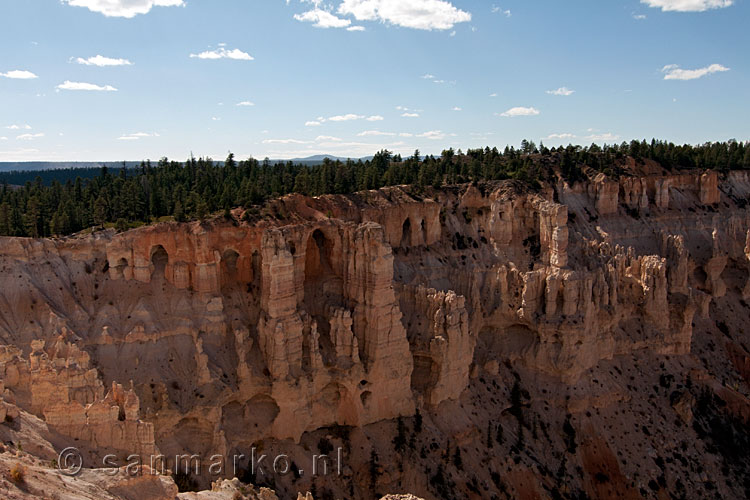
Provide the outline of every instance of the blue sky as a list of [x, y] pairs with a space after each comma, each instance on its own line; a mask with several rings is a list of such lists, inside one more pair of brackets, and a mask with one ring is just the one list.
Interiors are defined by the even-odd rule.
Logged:
[[679, 142], [698, 143], [710, 140], [750, 139], [749, 0], [329, 0], [0, 0], [0, 161], [107, 161], [210, 156], [222, 160], [230, 150], [240, 157], [292, 158], [322, 153], [358, 157], [386, 148], [407, 155], [417, 149], [438, 155], [442, 149], [517, 145], [524, 137], [550, 145], [573, 143], [587, 144], [656, 137]]

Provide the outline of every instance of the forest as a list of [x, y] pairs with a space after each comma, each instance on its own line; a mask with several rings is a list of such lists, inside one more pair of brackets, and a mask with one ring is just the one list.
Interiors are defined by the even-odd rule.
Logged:
[[81, 175], [74, 168], [45, 175], [47, 183], [38, 175], [21, 186], [11, 184], [8, 178], [18, 178], [18, 172], [0, 176], [0, 235], [27, 237], [65, 236], [90, 228], [113, 227], [120, 231], [161, 220], [185, 221], [205, 218], [212, 214], [222, 212], [230, 218], [230, 208], [260, 206], [268, 199], [294, 193], [312, 196], [324, 194], [342, 194], [394, 185], [409, 184], [418, 188], [487, 180], [517, 179], [536, 189], [560, 175], [570, 184], [584, 179], [589, 168], [616, 178], [624, 173], [622, 166], [629, 156], [639, 162], [650, 158], [669, 170], [712, 169], [722, 172], [739, 169], [750, 169], [750, 143], [733, 141], [708, 143], [701, 145], [677, 145], [663, 141], [634, 141], [617, 145], [573, 146], [550, 148], [524, 140], [519, 147], [470, 149], [465, 152], [447, 149], [439, 156], [422, 156], [419, 151], [406, 158], [383, 149], [370, 160], [325, 161], [316, 165], [261, 161], [252, 158], [238, 162], [232, 153], [222, 163], [206, 158], [191, 158], [183, 162], [162, 159], [156, 164], [144, 160], [137, 168], [102, 168]]

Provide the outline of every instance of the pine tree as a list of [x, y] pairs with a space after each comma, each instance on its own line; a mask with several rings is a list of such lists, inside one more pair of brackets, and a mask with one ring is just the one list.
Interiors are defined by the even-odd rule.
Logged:
[[11, 210], [9, 205], [7, 202], [3, 202], [0, 206], [0, 235], [6, 236], [10, 235], [11, 225], [10, 217], [11, 215]]
[[399, 416], [397, 420], [397, 433], [393, 440], [394, 449], [398, 452], [402, 453], [407, 443], [406, 433], [406, 429], [403, 420], [403, 418]]
[[99, 226], [103, 226], [107, 222], [108, 218], [108, 209], [107, 202], [103, 195], [99, 195], [94, 204], [94, 208], [93, 213], [94, 223]]
[[186, 220], [182, 204], [178, 199], [175, 203], [173, 213], [174, 219], [178, 222], [183, 222]]

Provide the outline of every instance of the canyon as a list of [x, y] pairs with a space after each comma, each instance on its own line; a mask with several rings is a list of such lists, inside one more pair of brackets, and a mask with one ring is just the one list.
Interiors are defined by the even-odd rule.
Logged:
[[[427, 498], [743, 498], [750, 492], [749, 455], [729, 446], [715, 426], [729, 430], [738, 445], [747, 441], [750, 420], [750, 171], [668, 171], [650, 161], [626, 164], [626, 174], [617, 178], [587, 169], [585, 181], [569, 185], [560, 177], [534, 190], [515, 180], [447, 186], [440, 189], [400, 186], [351, 194], [310, 198], [294, 194], [270, 201], [259, 211], [232, 210], [232, 219], [162, 223], [118, 233], [109, 229], [57, 239], [0, 238], [0, 456], [3, 471], [20, 455], [39, 478], [46, 474], [44, 466], [72, 445], [81, 451], [86, 469], [80, 479], [100, 492], [79, 498], [213, 498], [179, 491], [170, 475], [105, 478], [96, 470], [104, 456], [197, 455], [202, 457], [245, 455], [251, 447], [289, 456], [296, 465], [313, 453], [344, 449], [341, 473], [312, 478], [302, 474], [241, 478], [274, 489], [281, 499], [312, 491], [316, 498], [380, 498], [384, 493], [411, 493]], [[189, 479], [226, 497], [241, 490], [229, 484], [236, 473], [212, 477], [204, 469]], [[6, 479], [0, 489], [8, 498], [23, 498]], [[61, 487], [41, 480], [36, 488], [58, 491]], [[259, 498], [272, 498], [270, 488], [251, 492]]]

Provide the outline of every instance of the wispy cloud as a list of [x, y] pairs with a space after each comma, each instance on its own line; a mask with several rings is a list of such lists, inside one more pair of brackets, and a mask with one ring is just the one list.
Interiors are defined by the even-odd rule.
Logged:
[[457, 106], [455, 107], [453, 107], [452, 110], [453, 111], [459, 112], [462, 111], [462, 108]]
[[398, 134], [390, 132], [385, 132], [374, 130], [369, 130], [367, 131], [363, 131], [357, 134], [357, 135], [361, 137], [370, 136], [394, 136]]
[[22, 70], [13, 70], [4, 73], [0, 72], [0, 77], [12, 79], [35, 79], [39, 77], [30, 71]]
[[125, 66], [134, 64], [130, 61], [122, 58], [111, 58], [99, 55], [87, 58], [80, 58], [82, 57], [71, 58], [71, 62], [74, 62], [78, 64], [90, 66], [106, 67], [117, 66]]
[[547, 139], [556, 139], [560, 140], [571, 139], [576, 137], [576, 135], [571, 133], [554, 133], [547, 136]]
[[120, 140], [125, 141], [138, 140], [144, 138], [159, 137], [159, 133], [153, 133], [138, 132], [130, 134], [124, 134], [117, 139]]
[[567, 88], [568, 87], [560, 87], [560, 88], [553, 90], [549, 90], [545, 92], [548, 94], [558, 96], [568, 96], [572, 95], [575, 91]]
[[90, 83], [80, 82], [65, 81], [65, 82], [55, 87], [59, 90], [86, 91], [102, 91], [113, 92], [119, 90], [111, 85], [104, 85], [102, 86]]
[[540, 111], [533, 107], [514, 107], [500, 114], [500, 116], [505, 117], [511, 117], [534, 116], [539, 115]]
[[712, 64], [709, 66], [697, 69], [689, 70], [682, 69], [677, 65], [671, 65], [663, 66], [662, 71], [665, 75], [663, 80], [693, 80], [715, 73], [728, 71], [731, 69], [719, 64]]
[[43, 133], [38, 133], [34, 134], [28, 133], [26, 134], [22, 134], [17, 136], [16, 139], [19, 140], [31, 140], [44, 137], [46, 135]]
[[94, 12], [100, 13], [108, 17], [118, 17], [131, 18], [141, 14], [146, 14], [154, 7], [184, 6], [184, 0], [62, 0], [63, 3], [73, 6], [80, 7], [84, 7]]
[[502, 7], [495, 5], [494, 4], [491, 8], [491, 12], [494, 13], [499, 13], [504, 15], [509, 18], [512, 14], [510, 10], [508, 9], [503, 9]]
[[238, 103], [237, 102], [236, 106], [241, 107], [248, 107], [255, 106], [255, 103], [254, 103], [250, 101], [242, 101]]
[[230, 50], [221, 45], [218, 49], [201, 52], [197, 54], [190, 54], [190, 58], [195, 58], [207, 60], [229, 59], [234, 60], [253, 61], [254, 57], [247, 53], [239, 49], [232, 49]]
[[304, 126], [319, 126], [327, 122], [344, 122], [362, 120], [368, 121], [370, 122], [383, 121], [385, 117], [378, 115], [370, 115], [370, 116], [351, 113], [346, 114], [337, 115], [326, 118], [324, 117], [319, 117], [314, 120], [307, 121]]
[[448, 136], [440, 130], [434, 130], [432, 131], [428, 131], [417, 135], [417, 137], [424, 138], [432, 140], [443, 140]]
[[294, 139], [267, 139], [262, 141], [263, 144], [312, 144], [312, 141], [306, 141]]
[[401, 114], [401, 117], [408, 118], [417, 118], [420, 116], [419, 113], [413, 112], [405, 112]]
[[671, 11], [680, 12], [703, 12], [708, 10], [728, 7], [734, 4], [734, 0], [641, 0], [642, 3], [655, 8], [659, 8], [663, 11], [667, 12]]
[[5, 127], [6, 129], [15, 130], [31, 130], [32, 128], [30, 125], [26, 124], [20, 124], [22, 125], [17, 124], [13, 124]]
[[635, 13], [631, 16], [636, 20], [644, 20], [648, 17], [646, 15], [642, 14], [635, 14]]

